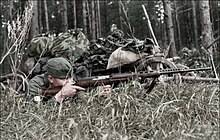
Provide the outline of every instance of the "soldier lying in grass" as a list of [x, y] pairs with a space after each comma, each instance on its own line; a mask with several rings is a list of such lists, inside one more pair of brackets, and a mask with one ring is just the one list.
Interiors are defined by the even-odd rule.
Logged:
[[[85, 89], [79, 86], [74, 85], [75, 82], [73, 78], [73, 70], [71, 65], [66, 59], [61, 57], [56, 57], [58, 58], [53, 58], [48, 61], [46, 67], [47, 65], [47, 72], [44, 74], [38, 75], [32, 78], [29, 82], [29, 89], [28, 100], [33, 100], [35, 103], [44, 102], [51, 98], [49, 98], [42, 95], [42, 89], [53, 87], [62, 86], [61, 90], [55, 95], [53, 99], [60, 103], [62, 103], [65, 99], [69, 97], [73, 97], [76, 95], [77, 91], [81, 91], [85, 90]], [[111, 86], [109, 85], [105, 85], [107, 86], [103, 86], [101, 93], [110, 93], [111, 91]]]

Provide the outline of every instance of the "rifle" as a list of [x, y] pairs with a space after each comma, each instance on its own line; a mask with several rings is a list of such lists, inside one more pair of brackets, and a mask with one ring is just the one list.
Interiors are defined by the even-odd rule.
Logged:
[[[99, 86], [111, 84], [109, 85], [113, 85], [112, 84], [116, 85], [122, 82], [128, 81], [134, 79], [140, 79], [153, 78], [157, 78], [162, 75], [167, 75], [180, 73], [184, 73], [196, 71], [203, 71], [210, 70], [213, 68], [211, 67], [203, 67], [205, 68], [183, 69], [173, 69], [158, 71], [149, 72], [135, 73], [129, 73], [117, 74], [100, 76], [96, 76], [81, 78], [76, 81], [75, 85], [85, 88]], [[44, 96], [52, 96], [54, 95], [61, 90], [62, 86], [57, 86], [59, 87], [55, 87], [44, 89], [42, 89], [42, 92]]]

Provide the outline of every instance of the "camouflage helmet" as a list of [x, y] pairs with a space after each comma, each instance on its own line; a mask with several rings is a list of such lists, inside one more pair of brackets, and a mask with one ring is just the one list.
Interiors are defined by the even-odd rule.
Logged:
[[84, 52], [88, 51], [89, 47], [88, 48], [89, 42], [89, 41], [85, 36], [80, 30], [74, 29], [76, 30], [70, 30], [69, 32], [63, 33], [60, 35], [58, 37], [48, 44], [48, 50], [49, 54], [53, 57], [64, 57], [73, 62], [74, 62], [81, 57]]

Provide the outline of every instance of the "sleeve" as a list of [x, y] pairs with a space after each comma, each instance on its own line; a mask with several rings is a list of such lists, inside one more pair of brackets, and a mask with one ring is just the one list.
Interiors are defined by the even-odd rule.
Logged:
[[40, 76], [36, 76], [31, 79], [28, 83], [29, 85], [29, 89], [28, 93], [27, 98], [29, 101], [33, 101], [34, 97], [39, 96], [41, 96], [41, 92], [42, 88], [44, 85], [44, 75], [38, 75]]

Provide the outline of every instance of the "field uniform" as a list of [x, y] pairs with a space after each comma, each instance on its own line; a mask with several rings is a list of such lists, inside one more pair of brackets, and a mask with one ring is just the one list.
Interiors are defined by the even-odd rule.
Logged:
[[58, 58], [53, 58], [47, 61], [46, 68], [47, 70], [45, 74], [38, 75], [32, 78], [29, 82], [29, 91], [27, 97], [28, 95], [28, 100], [33, 100], [34, 98], [34, 97], [38, 96], [42, 97], [42, 92], [40, 91], [44, 88], [48, 88], [52, 86], [51, 85], [48, 80], [47, 77], [49, 75], [50, 75], [55, 78], [64, 79], [75, 76], [73, 74], [73, 70], [71, 65], [67, 60], [67, 59], [60, 57], [56, 57]]

